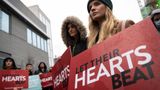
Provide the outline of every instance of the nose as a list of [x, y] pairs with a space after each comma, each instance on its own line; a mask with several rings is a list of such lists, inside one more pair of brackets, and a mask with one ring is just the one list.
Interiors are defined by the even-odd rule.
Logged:
[[92, 6], [90, 10], [90, 12], [96, 11], [95, 10], [95, 6]]
[[70, 28], [69, 27], [68, 32], [71, 32], [72, 30], [72, 28]]

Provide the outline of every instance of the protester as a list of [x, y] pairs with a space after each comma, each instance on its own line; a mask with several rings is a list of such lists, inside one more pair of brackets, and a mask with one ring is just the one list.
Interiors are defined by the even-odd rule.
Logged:
[[27, 64], [26, 65], [26, 70], [30, 71], [29, 72], [29, 75], [33, 75], [33, 71], [32, 68], [33, 70], [33, 65], [29, 63]]
[[87, 46], [86, 33], [87, 35], [86, 30], [86, 29], [82, 22], [77, 17], [73, 16], [70, 16], [66, 18], [63, 22], [62, 26], [61, 30], [62, 28], [61, 34], [63, 41], [66, 46], [67, 47], [71, 46], [72, 57], [73, 56], [74, 56], [80, 53], [85, 50], [86, 50]]
[[[87, 9], [89, 14], [89, 29], [90, 31], [88, 39], [88, 48], [90, 48], [94, 45], [101, 42], [110, 37], [116, 34], [126, 28], [134, 24], [135, 23], [131, 20], [117, 20], [113, 15], [112, 11], [113, 7], [112, 2], [111, 0], [89, 0], [87, 5]], [[124, 14], [127, 13], [126, 11]]]
[[153, 10], [151, 14], [151, 18], [158, 31], [160, 31], [160, 9], [156, 9], [154, 10]]
[[48, 72], [46, 64], [44, 62], [40, 62], [38, 66], [38, 70], [35, 71], [35, 74], [39, 74], [46, 73]]
[[4, 59], [3, 64], [3, 68], [4, 70], [8, 70], [17, 69], [17, 67], [13, 58], [8, 57]]

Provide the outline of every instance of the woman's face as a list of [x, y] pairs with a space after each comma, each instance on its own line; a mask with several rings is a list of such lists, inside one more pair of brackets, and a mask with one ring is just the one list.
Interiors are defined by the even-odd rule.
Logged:
[[8, 59], [5, 63], [6, 66], [8, 67], [12, 66], [13, 63], [12, 60]]
[[44, 68], [45, 64], [44, 66], [44, 63], [41, 63], [40, 66], [42, 68]]
[[96, 21], [101, 21], [99, 20], [104, 19], [106, 10], [106, 6], [104, 4], [97, 0], [93, 0], [95, 1], [92, 1], [89, 5], [90, 12], [89, 12], [92, 19]]
[[78, 33], [75, 26], [71, 24], [70, 24], [66, 27], [68, 28], [68, 32], [71, 37], [76, 37], [77, 33]]

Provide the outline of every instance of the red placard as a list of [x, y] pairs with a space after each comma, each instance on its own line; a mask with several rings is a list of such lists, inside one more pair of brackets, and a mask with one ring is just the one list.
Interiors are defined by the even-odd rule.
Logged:
[[48, 87], [53, 85], [52, 79], [52, 75], [49, 71], [49, 73], [44, 73], [39, 75], [41, 80], [41, 83], [42, 87]]
[[148, 18], [136, 24], [117, 34], [101, 43], [98, 44], [87, 50], [76, 56], [71, 59], [70, 70], [69, 85], [68, 90], [122, 90], [160, 90], [160, 84], [159, 86], [160, 76], [160, 35], [154, 26], [150, 18]]
[[59, 59], [56, 63], [52, 69], [53, 82], [53, 86], [54, 90], [67, 90], [68, 86], [69, 75], [70, 69], [69, 71], [69, 66], [71, 58], [71, 55], [70, 48], [68, 48], [61, 57], [60, 59], [59, 57]]
[[2, 89], [9, 90], [13, 90], [15, 88], [20, 89], [24, 88], [28, 88], [28, 74], [29, 76], [28, 70], [0, 70], [0, 88]]

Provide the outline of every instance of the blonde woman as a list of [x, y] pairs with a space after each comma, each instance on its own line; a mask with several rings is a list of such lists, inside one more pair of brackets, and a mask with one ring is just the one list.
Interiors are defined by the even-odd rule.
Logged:
[[90, 31], [88, 39], [88, 48], [91, 48], [93, 45], [101, 42], [109, 37], [110, 37], [126, 28], [134, 24], [135, 23], [131, 20], [127, 20], [123, 21], [118, 20], [113, 16], [112, 11], [113, 6], [111, 0], [89, 0], [87, 6], [87, 7], [89, 14], [89, 29]]

